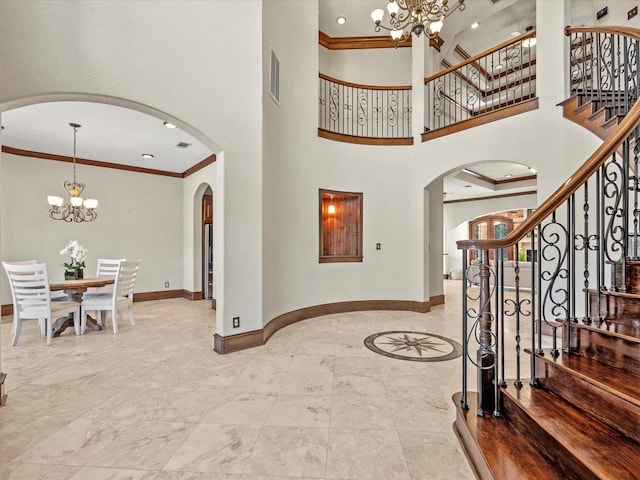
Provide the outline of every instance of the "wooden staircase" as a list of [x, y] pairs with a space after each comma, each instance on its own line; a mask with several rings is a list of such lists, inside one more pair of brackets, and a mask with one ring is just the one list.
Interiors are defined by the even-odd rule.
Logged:
[[[461, 409], [459, 393], [453, 398], [458, 410], [454, 428], [467, 452], [475, 472], [480, 479], [570, 479], [575, 480], [598, 479], [625, 480], [640, 479], [640, 328], [637, 315], [618, 314], [615, 318], [605, 318], [603, 322], [571, 323], [565, 325], [563, 334], [567, 350], [555, 358], [549, 350], [534, 354], [537, 374], [537, 387], [526, 384], [520, 388], [513, 387], [513, 381], [501, 389], [502, 411], [504, 418], [477, 418], [476, 397], [469, 399], [469, 410]], [[640, 309], [640, 295], [634, 294], [636, 304]], [[640, 276], [629, 280], [640, 285]]]
[[618, 125], [624, 116], [619, 114], [614, 114], [614, 109], [611, 103], [592, 99], [588, 93], [576, 93], [559, 104], [563, 109], [563, 116], [567, 119], [587, 129], [602, 139], [605, 140]]
[[[513, 379], [500, 388], [494, 416], [481, 407], [484, 397], [472, 391], [466, 401], [468, 409], [463, 408], [464, 398], [460, 392], [453, 397], [457, 412], [454, 428], [478, 478], [483, 479], [555, 479], [586, 480], [595, 479], [640, 480], [640, 259], [628, 258], [608, 266], [611, 286], [584, 290], [589, 311], [587, 317], [570, 319], [554, 325], [561, 333], [561, 351], [541, 350], [524, 350], [532, 356], [533, 380], [522, 380], [523, 386], [515, 386]], [[586, 128], [605, 141], [615, 131], [624, 117], [614, 105], [616, 98], [598, 97], [591, 91], [577, 89], [572, 96], [560, 104], [564, 117]], [[637, 149], [637, 125], [636, 136], [626, 143], [627, 155]], [[576, 46], [587, 45], [588, 41], [577, 42]], [[486, 317], [478, 315], [480, 321]]]

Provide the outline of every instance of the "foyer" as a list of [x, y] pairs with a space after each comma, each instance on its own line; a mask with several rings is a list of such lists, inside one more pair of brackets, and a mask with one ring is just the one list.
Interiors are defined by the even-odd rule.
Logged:
[[[223, 356], [212, 354], [213, 330], [208, 302], [177, 299], [134, 303], [136, 327], [123, 322], [118, 336], [90, 332], [79, 337], [67, 332], [44, 349], [34, 321], [24, 326], [19, 348], [10, 348], [10, 317], [3, 317], [2, 334], [3, 368], [12, 381], [8, 385], [9, 402], [0, 411], [0, 480], [41, 480], [305, 480], [312, 479], [472, 480], [474, 476], [451, 427], [456, 413], [450, 396], [459, 389], [461, 359], [423, 363], [394, 359], [371, 352], [362, 342], [371, 333], [400, 330], [427, 332], [453, 339], [460, 339], [460, 281], [445, 281], [447, 303], [427, 313], [379, 311], [336, 314], [303, 321], [278, 331], [265, 346]], [[189, 361], [184, 361], [184, 351], [189, 351]]]

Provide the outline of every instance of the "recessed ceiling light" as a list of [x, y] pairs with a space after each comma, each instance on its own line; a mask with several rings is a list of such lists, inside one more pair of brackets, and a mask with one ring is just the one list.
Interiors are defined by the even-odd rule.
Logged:
[[477, 29], [479, 26], [480, 25], [479, 22], [474, 22], [471, 26], [472, 29]]
[[141, 155], [143, 156], [142, 157], [146, 159], [150, 159], [155, 157], [154, 156], [153, 154], [145, 153]]
[[501, 70], [503, 67], [503, 65], [501, 64], [499, 64], [495, 66], [495, 70]]
[[508, 173], [504, 175], [504, 178], [512, 178], [513, 176], [513, 174]]
[[336, 22], [340, 25], [342, 25], [346, 23], [346, 18], [343, 16], [339, 16], [338, 18], [337, 16]]
[[517, 31], [514, 31], [512, 32], [511, 33], [512, 36], [517, 36], [521, 35], [521, 32]]
[[537, 174], [537, 170], [536, 169], [532, 167], [528, 167], [529, 171], [533, 174]]
[[173, 129], [177, 128], [176, 125], [170, 122], [165, 121], [163, 124], [166, 128]]

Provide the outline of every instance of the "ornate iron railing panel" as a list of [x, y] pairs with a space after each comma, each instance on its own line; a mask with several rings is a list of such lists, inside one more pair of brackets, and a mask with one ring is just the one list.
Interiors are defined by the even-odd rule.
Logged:
[[536, 72], [535, 31], [531, 31], [511, 41], [469, 59], [456, 66], [449, 68], [425, 80], [425, 126], [427, 131], [439, 129], [534, 98], [536, 94]]
[[363, 137], [376, 138], [404, 138], [412, 136], [411, 119], [411, 87], [378, 87], [353, 84], [345, 82], [320, 74], [319, 79], [319, 128], [340, 134]]
[[582, 31], [571, 34], [570, 51], [570, 79], [572, 92], [582, 95], [587, 100], [598, 102], [599, 106], [607, 108], [607, 113], [609, 117], [626, 114], [638, 98], [640, 94], [640, 86], [638, 78], [638, 60], [640, 56], [640, 47], [639, 42], [623, 35], [594, 31]]
[[[640, 257], [640, 193], [639, 166], [640, 118], [637, 63], [640, 40], [623, 35], [598, 31], [588, 32], [581, 28], [571, 35], [571, 59], [570, 74], [572, 93], [583, 100], [598, 102], [614, 115], [629, 115], [585, 164], [518, 229], [501, 240], [459, 242], [463, 252], [463, 298], [462, 321], [464, 346], [461, 405], [467, 408], [469, 368], [475, 367], [478, 380], [479, 414], [491, 413], [500, 417], [500, 387], [508, 387], [504, 378], [515, 378], [515, 388], [522, 386], [522, 375], [534, 386], [538, 385], [534, 355], [558, 355], [567, 347], [573, 324], [580, 322], [599, 326], [605, 321], [606, 307], [601, 295], [608, 290], [623, 291], [627, 288], [627, 259]], [[515, 286], [506, 289], [503, 280], [503, 249], [517, 245], [527, 235], [530, 241], [531, 289], [520, 287], [520, 261], [514, 261]], [[529, 345], [529, 372], [523, 373], [522, 345]], [[475, 255], [468, 255], [468, 249], [476, 250]]]

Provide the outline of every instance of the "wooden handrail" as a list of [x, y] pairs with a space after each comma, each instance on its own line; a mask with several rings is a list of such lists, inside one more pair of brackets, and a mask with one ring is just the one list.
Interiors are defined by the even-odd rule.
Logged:
[[469, 58], [462, 62], [452, 66], [433, 75], [424, 79], [424, 85], [431, 81], [456, 70], [468, 64], [473, 63], [480, 59], [512, 44], [518, 43], [525, 39], [536, 35], [536, 30], [534, 29], [511, 39]]
[[375, 86], [359, 84], [348, 82], [328, 76], [319, 72], [319, 77], [325, 80], [340, 84], [346, 86], [356, 88], [372, 90], [412, 90], [412, 85], [404, 86]]
[[[610, 156], [617, 150], [619, 145], [627, 138], [640, 123], [640, 101], [636, 101], [617, 128], [575, 173], [542, 204], [515, 229], [504, 238], [493, 240], [461, 240], [456, 242], [458, 249], [475, 249], [484, 250], [506, 248], [514, 245], [521, 240], [532, 230], [539, 225], [556, 210], [591, 177]], [[618, 34], [630, 37], [640, 42], [640, 30], [627, 27], [565, 27], [565, 34], [585, 32], [589, 33], [594, 32]]]
[[640, 29], [629, 27], [620, 26], [600, 27], [573, 27], [567, 26], [565, 29], [565, 35], [569, 37], [571, 33], [600, 33], [617, 34], [633, 38], [635, 40], [640, 41]]
[[[640, 123], [640, 101], [636, 101], [619, 125], [615, 130], [575, 173], [513, 231], [503, 238], [494, 240], [461, 240], [456, 242], [458, 249], [474, 249], [485, 250], [505, 248], [512, 246], [517, 243], [555, 211], [592, 176], [617, 149], [622, 142], [627, 138]], [[582, 27], [574, 28], [567, 27], [564, 31], [568, 34], [579, 32], [596, 32], [621, 34], [640, 41], [640, 30], [624, 27], [599, 27], [591, 29]]]

